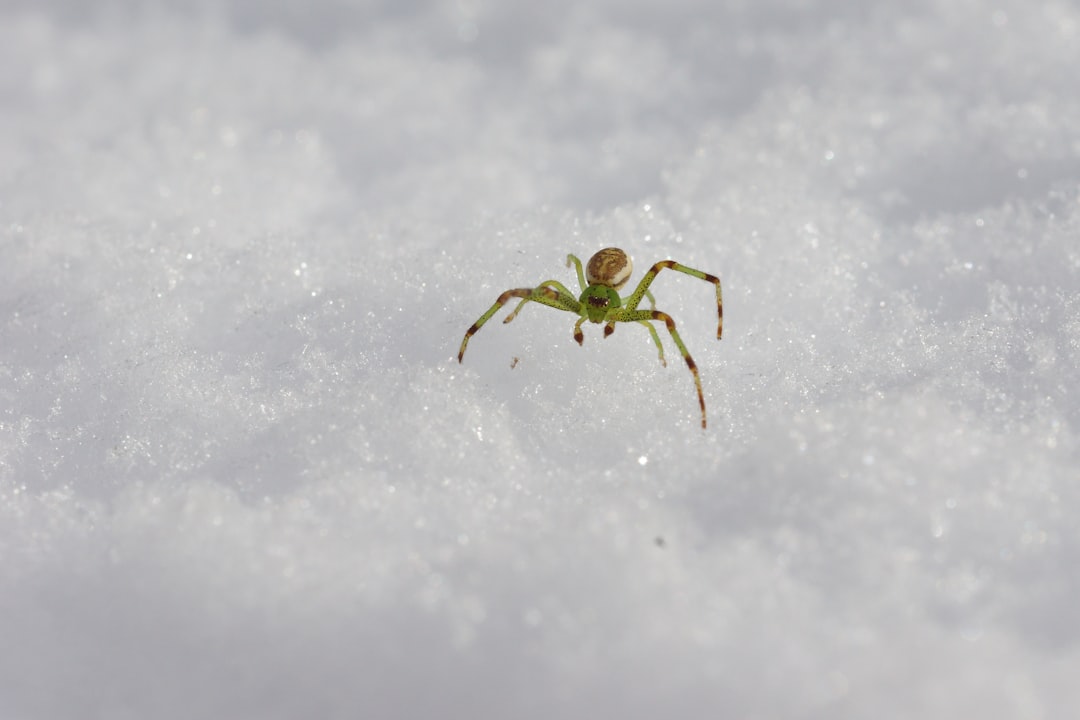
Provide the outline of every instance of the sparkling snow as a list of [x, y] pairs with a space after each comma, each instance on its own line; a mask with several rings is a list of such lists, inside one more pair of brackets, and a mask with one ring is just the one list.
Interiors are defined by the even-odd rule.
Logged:
[[[9, 0], [0, 10], [0, 711], [4, 720], [250, 718], [907, 718], [1058, 719], [1080, 706], [1080, 6], [1065, 0], [870, 2], [863, 0], [506, 1], [103, 2]], [[531, 304], [508, 326], [497, 315], [455, 360], [463, 333], [503, 290], [553, 279], [577, 287], [565, 260], [614, 244], [631, 252], [641, 272], [667, 257], [723, 278], [725, 339], [716, 342], [712, 285], [668, 271], [652, 287], [699, 365], [710, 425], [702, 432], [691, 377], [664, 328], [665, 369], [643, 327], [622, 324], [611, 338], [589, 323], [583, 348], [572, 341], [573, 316]]]

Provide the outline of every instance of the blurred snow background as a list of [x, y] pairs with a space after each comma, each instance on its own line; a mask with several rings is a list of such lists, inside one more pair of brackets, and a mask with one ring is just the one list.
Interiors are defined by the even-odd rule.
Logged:
[[[1080, 94], [1080, 6], [1064, 0], [869, 2], [862, 0], [499, 2], [492, 0], [104, 2], [5, 0], [0, 22], [0, 718], [659, 718], [1063, 718], [1080, 704]], [[716, 343], [709, 285], [673, 272], [654, 283], [658, 306], [672, 314], [700, 368], [711, 425], [701, 432], [691, 378], [668, 338], [666, 370], [642, 327], [587, 328], [584, 348], [571, 340], [573, 317], [532, 305], [510, 326], [494, 321], [473, 338], [462, 366], [454, 358], [463, 333], [503, 289], [572, 278], [562, 261], [613, 244], [632, 252], [640, 270], [667, 256], [723, 277], [726, 336]]]

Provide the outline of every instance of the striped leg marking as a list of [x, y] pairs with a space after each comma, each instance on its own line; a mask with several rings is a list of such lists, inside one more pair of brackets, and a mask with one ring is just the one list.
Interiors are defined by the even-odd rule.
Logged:
[[[537, 286], [536, 290], [543, 287], [548, 287], [557, 291], [568, 297], [573, 297], [573, 293], [556, 280], [546, 280]], [[518, 314], [526, 303], [533, 299], [531, 296], [522, 299], [511, 313], [507, 315], [503, 322], [508, 323], [512, 321]]]
[[702, 429], [706, 428], [706, 414], [705, 403], [699, 374], [696, 364], [679, 335], [672, 317], [663, 312], [654, 310], [628, 310], [624, 308], [619, 308], [608, 315], [609, 319], [616, 321], [646, 322], [651, 320], [664, 322], [668, 331], [683, 357], [692, 375], [700, 405]]
[[717, 276], [694, 269], [671, 260], [666, 260], [655, 263], [640, 282], [625, 304], [625, 310], [636, 310], [643, 297], [649, 294], [649, 287], [656, 276], [662, 269], [671, 269], [711, 283], [715, 285], [718, 313], [718, 324], [717, 339], [721, 339], [723, 326], [722, 292], [720, 280]]
[[[522, 298], [522, 303], [530, 301], [537, 302], [548, 306], [578, 314], [580, 309], [580, 304], [572, 296], [566, 295], [554, 288], [543, 285], [535, 288], [522, 288], [508, 290], [501, 294], [491, 308], [480, 317], [466, 332], [459, 350], [458, 359], [461, 363], [470, 337], [474, 334], [512, 298]], [[520, 304], [512, 314], [516, 314], [520, 308]]]

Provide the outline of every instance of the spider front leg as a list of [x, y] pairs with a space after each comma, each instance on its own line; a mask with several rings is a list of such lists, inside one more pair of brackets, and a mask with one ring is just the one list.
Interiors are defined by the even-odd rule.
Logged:
[[[558, 281], [554, 280], [545, 280], [537, 286], [537, 289], [541, 287], [549, 287], [554, 289], [568, 297], [573, 297], [573, 293]], [[524, 305], [532, 299], [531, 297], [524, 297], [518, 304], [513, 311], [504, 318], [503, 323], [510, 323], [518, 314]]]
[[718, 324], [717, 339], [721, 338], [723, 326], [722, 296], [720, 279], [713, 275], [694, 269], [671, 260], [666, 260], [655, 263], [642, 279], [635, 290], [629, 297], [625, 305], [625, 310], [635, 310], [644, 296], [652, 297], [649, 293], [649, 287], [661, 269], [672, 269], [714, 284], [716, 289], [716, 295], [718, 311]]
[[[700, 378], [696, 364], [677, 332], [672, 318], [665, 313], [654, 310], [630, 310], [625, 308], [611, 310], [608, 317], [611, 322], [647, 322], [651, 320], [664, 322], [668, 331], [683, 357], [692, 375], [696, 389], [700, 407], [702, 428], [706, 428], [706, 410]], [[659, 340], [654, 331], [654, 337], [659, 345]]]
[[[534, 288], [522, 288], [508, 290], [501, 294], [491, 308], [480, 317], [466, 332], [459, 350], [458, 361], [461, 362], [470, 337], [474, 334], [512, 298], [522, 298], [522, 303], [529, 301], [538, 302], [545, 305], [576, 314], [580, 314], [580, 305], [574, 297], [546, 285], [542, 285]], [[520, 303], [515, 312], [520, 308]]]
[[[666, 362], [663, 356], [663, 350], [655, 330], [648, 322], [642, 323], [648, 328], [653, 337], [654, 341], [660, 349], [660, 361], [666, 368]], [[609, 321], [605, 327], [604, 334], [605, 339], [615, 331], [615, 321]], [[650, 309], [655, 310], [655, 299], [651, 292], [646, 289], [644, 296], [650, 301]]]

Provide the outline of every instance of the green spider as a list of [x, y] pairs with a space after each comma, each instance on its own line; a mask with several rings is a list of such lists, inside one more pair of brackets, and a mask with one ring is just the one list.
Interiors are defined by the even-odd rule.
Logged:
[[[621, 299], [617, 291], [627, 284], [632, 272], [631, 259], [619, 248], [604, 248], [592, 256], [583, 272], [581, 261], [572, 254], [567, 256], [566, 267], [574, 264], [582, 291], [577, 300], [569, 289], [556, 280], [545, 280], [536, 287], [507, 290], [500, 295], [493, 306], [466, 331], [457, 359], [461, 362], [470, 338], [513, 297], [522, 299], [504, 320], [506, 324], [515, 318], [527, 302], [533, 301], [578, 315], [573, 337], [580, 346], [584, 339], [581, 327], [584, 322], [605, 323], [604, 338], [613, 333], [617, 322], [639, 322], [647, 328], [658, 350], [661, 364], [666, 366], [663, 349], [657, 331], [650, 321], [663, 321], [693, 375], [700, 406], [702, 428], [706, 428], [706, 411], [699, 374], [695, 363], [678, 334], [671, 316], [655, 309], [655, 301], [648, 288], [660, 270], [668, 268], [715, 284], [719, 322], [717, 340], [721, 337], [723, 325], [721, 286], [719, 278], [670, 260], [660, 261], [653, 265], [630, 296]], [[638, 305], [645, 296], [649, 299], [652, 310], [638, 310]]]

